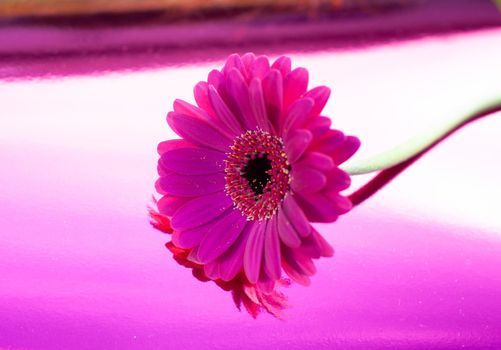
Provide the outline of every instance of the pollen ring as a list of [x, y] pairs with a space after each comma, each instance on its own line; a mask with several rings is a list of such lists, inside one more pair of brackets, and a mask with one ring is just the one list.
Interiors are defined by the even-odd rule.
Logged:
[[277, 211], [280, 204], [290, 187], [290, 166], [284, 148], [282, 139], [262, 130], [251, 130], [235, 138], [225, 161], [225, 190], [232, 200], [235, 206], [250, 220], [262, 220], [271, 218]]

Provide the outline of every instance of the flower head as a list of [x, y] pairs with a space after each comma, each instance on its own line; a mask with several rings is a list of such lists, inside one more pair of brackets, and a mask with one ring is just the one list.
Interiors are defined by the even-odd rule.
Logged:
[[256, 57], [249, 53], [242, 56], [231, 55], [221, 71], [214, 70], [209, 73], [207, 82], [200, 82], [195, 86], [194, 93], [197, 106], [176, 99], [173, 110], [167, 117], [168, 124], [182, 138], [161, 142], [158, 147], [159, 154], [157, 190], [162, 196], [152, 217], [156, 227], [172, 234], [172, 241], [167, 244], [178, 262], [196, 272], [199, 279], [215, 281], [222, 289], [231, 290], [238, 305], [242, 302], [253, 316], [262, 308], [275, 315], [285, 306], [285, 298], [275, 287], [284, 285], [283, 272], [296, 282], [307, 285], [315, 272], [314, 259], [333, 255], [333, 249], [312, 226], [312, 222], [332, 222], [351, 209], [351, 201], [339, 193], [350, 186], [350, 176], [337, 167], [354, 154], [360, 144], [357, 138], [332, 129], [330, 119], [320, 115], [330, 94], [329, 88], [322, 86], [308, 90], [308, 71], [302, 67], [291, 70], [290, 58], [280, 57], [271, 65], [265, 56]]

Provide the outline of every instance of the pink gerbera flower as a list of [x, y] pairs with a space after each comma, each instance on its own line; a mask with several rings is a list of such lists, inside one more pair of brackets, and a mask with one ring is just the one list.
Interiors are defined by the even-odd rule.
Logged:
[[316, 270], [312, 259], [333, 256], [333, 249], [312, 226], [310, 222], [332, 222], [351, 209], [351, 201], [339, 193], [350, 186], [350, 176], [337, 167], [354, 154], [360, 144], [358, 139], [331, 128], [331, 119], [320, 115], [330, 95], [329, 88], [322, 86], [308, 90], [308, 71], [302, 67], [291, 70], [291, 60], [287, 57], [278, 58], [271, 66], [267, 58], [249, 53], [242, 56], [231, 55], [221, 71], [214, 70], [209, 73], [207, 82], [200, 82], [195, 86], [194, 93], [198, 107], [181, 100], [174, 101], [174, 111], [168, 114], [167, 120], [171, 128], [182, 138], [161, 142], [158, 147], [159, 154], [157, 191], [164, 196], [157, 203], [158, 213], [154, 213], [155, 224], [173, 235], [168, 247], [180, 263], [197, 271], [200, 279], [209, 279], [243, 295], [238, 301], [247, 301], [254, 312], [261, 307], [274, 314], [284, 305], [283, 296], [276, 291], [276, 286], [284, 284], [283, 272], [296, 282], [307, 286]]

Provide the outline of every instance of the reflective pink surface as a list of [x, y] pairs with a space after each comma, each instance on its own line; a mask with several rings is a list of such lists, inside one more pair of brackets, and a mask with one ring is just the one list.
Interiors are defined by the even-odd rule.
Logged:
[[[191, 100], [191, 87], [223, 59], [202, 65], [97, 77], [0, 83], [0, 349], [149, 348], [175, 349], [192, 348], [286, 349], [455, 348], [496, 349], [501, 347], [501, 222], [499, 208], [501, 168], [499, 164], [501, 119], [496, 115], [464, 129], [413, 166], [380, 193], [332, 225], [318, 225], [319, 230], [337, 250], [334, 258], [321, 260], [310, 288], [294, 286], [287, 291], [291, 305], [285, 323], [262, 314], [257, 320], [235, 310], [229, 295], [212, 284], [202, 284], [176, 264], [163, 245], [168, 238], [149, 227], [146, 210], [156, 176], [156, 143], [173, 135], [164, 119], [175, 97]], [[313, 54], [290, 54], [296, 64], [310, 68], [311, 84], [329, 84], [334, 94], [326, 109], [337, 127], [362, 138], [361, 157], [394, 145], [427, 126], [450, 117], [501, 90], [501, 30], [492, 30], [348, 52], [329, 51]]]

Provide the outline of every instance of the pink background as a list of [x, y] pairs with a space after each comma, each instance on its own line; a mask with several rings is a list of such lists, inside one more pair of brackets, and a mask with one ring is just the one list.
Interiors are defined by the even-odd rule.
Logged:
[[[501, 349], [501, 216], [500, 115], [489, 117], [459, 132], [409, 169], [385, 189], [334, 224], [317, 226], [336, 250], [334, 258], [320, 261], [311, 288], [294, 286], [287, 291], [291, 306], [284, 323], [264, 314], [255, 320], [234, 308], [230, 296], [212, 284], [202, 284], [172, 260], [164, 245], [168, 238], [149, 226], [146, 211], [156, 176], [156, 143], [174, 136], [164, 121], [175, 97], [192, 101], [192, 86], [215, 67], [220, 67], [226, 55], [220, 53], [201, 63], [169, 66], [152, 70], [34, 80], [0, 81], [0, 349], [116, 348], [285, 349], [455, 348]], [[295, 65], [310, 69], [310, 85], [326, 84], [334, 90], [325, 112], [332, 117], [335, 127], [360, 137], [364, 145], [357, 156], [364, 157], [395, 145], [431, 125], [449, 119], [501, 91], [501, 29], [491, 29], [349, 50], [329, 49], [309, 53], [287, 50]], [[368, 178], [354, 179], [354, 189]]]

